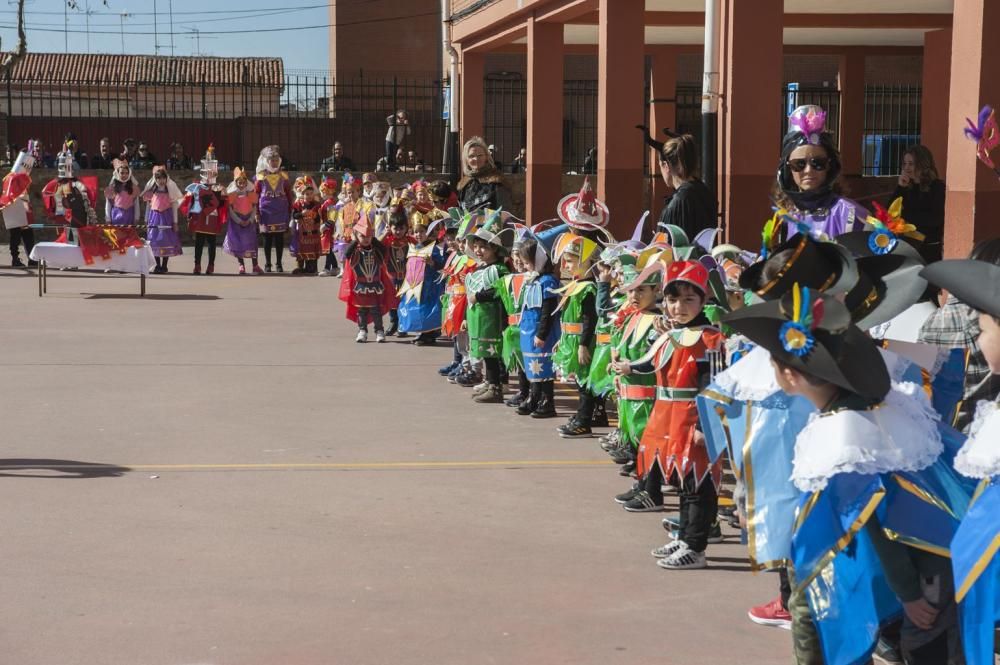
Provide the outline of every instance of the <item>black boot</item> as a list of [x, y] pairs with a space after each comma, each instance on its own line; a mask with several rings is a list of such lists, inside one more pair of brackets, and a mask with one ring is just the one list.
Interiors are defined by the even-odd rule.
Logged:
[[398, 309], [391, 309], [389, 312], [390, 324], [389, 328], [385, 331], [387, 336], [393, 336], [397, 334], [398, 330], [399, 317], [398, 316]]
[[604, 398], [598, 395], [595, 399], [595, 403], [591, 420], [592, 426], [601, 427], [605, 427], [609, 426], [609, 421]]
[[539, 399], [534, 409], [531, 413], [531, 417], [540, 419], [547, 418], [551, 418], [556, 416], [554, 397], [554, 381], [545, 381], [539, 383], [533, 384], [533, 388], [538, 385], [539, 395]]
[[541, 384], [537, 383], [530, 383], [529, 396], [517, 406], [516, 413], [523, 416], [532, 414], [537, 407], [541, 398]]
[[507, 406], [512, 408], [519, 407], [527, 401], [530, 401], [532, 392], [531, 385], [523, 371], [518, 373], [519, 387], [519, 391], [505, 402]]

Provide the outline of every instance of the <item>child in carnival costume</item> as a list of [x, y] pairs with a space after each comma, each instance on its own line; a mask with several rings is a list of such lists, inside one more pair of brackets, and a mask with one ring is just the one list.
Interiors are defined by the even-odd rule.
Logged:
[[337, 259], [342, 263], [344, 259], [344, 251], [353, 238], [353, 226], [360, 217], [363, 206], [360, 201], [360, 186], [356, 178], [349, 172], [344, 174], [341, 186], [341, 201], [337, 211], [337, 218], [334, 233], [334, 243], [333, 248]]
[[[77, 175], [78, 166], [70, 147], [64, 144], [63, 149], [57, 156], [57, 178], [50, 181], [42, 190], [42, 197], [46, 210], [55, 223], [68, 227], [63, 233], [67, 241], [78, 244], [76, 229], [98, 223], [95, 209], [96, 199], [96, 190], [86, 185]], [[83, 180], [91, 180], [93, 185], [97, 179], [87, 175]]]
[[520, 301], [519, 339], [513, 342], [519, 344], [524, 363], [524, 373], [530, 387], [528, 397], [517, 406], [517, 415], [529, 415], [536, 419], [556, 417], [554, 397], [555, 370], [552, 359], [554, 348], [560, 337], [560, 325], [557, 310], [560, 300], [557, 290], [560, 286], [546, 243], [552, 239], [532, 230], [528, 238], [523, 240], [516, 251], [527, 271]]
[[108, 224], [116, 226], [134, 226], [140, 223], [140, 211], [139, 207], [140, 193], [139, 184], [135, 178], [127, 161], [115, 159], [113, 163], [114, 173], [111, 181], [105, 189], [104, 194], [106, 199], [105, 210], [105, 218]]
[[383, 239], [390, 231], [389, 216], [392, 198], [391, 193], [391, 187], [390, 183], [383, 181], [377, 181], [373, 184], [369, 200], [366, 204], [369, 212], [369, 216], [375, 221], [375, 228], [376, 238]]
[[[386, 261], [387, 269], [394, 283], [394, 288], [397, 293], [403, 286], [406, 276], [407, 260], [410, 246], [416, 242], [410, 234], [409, 220], [405, 211], [401, 206], [390, 210], [387, 224], [390, 229], [389, 233], [382, 238], [375, 237], [381, 240], [386, 250]], [[390, 319], [390, 325], [387, 335], [392, 336], [397, 334], [401, 337], [406, 337], [409, 333], [399, 332], [399, 311], [394, 307], [389, 313]], [[376, 208], [369, 208], [371, 212]]]
[[484, 368], [484, 381], [473, 389], [473, 400], [479, 403], [502, 403], [504, 399], [501, 379], [502, 335], [505, 319], [503, 308], [498, 292], [503, 287], [502, 278], [510, 272], [504, 262], [509, 253], [514, 240], [514, 228], [503, 228], [504, 216], [500, 209], [488, 212], [480, 227], [470, 237], [471, 249], [477, 263], [476, 269], [467, 276], [465, 282], [468, 301], [466, 321], [469, 338], [470, 356], [473, 362], [482, 361]]
[[184, 195], [169, 176], [165, 166], [155, 166], [152, 172], [152, 176], [145, 186], [142, 197], [147, 203], [146, 212], [147, 239], [154, 254], [156, 265], [152, 272], [156, 274], [164, 274], [168, 272], [168, 262], [170, 257], [182, 254], [181, 242], [178, 232], [178, 207]]
[[252, 270], [254, 274], [263, 274], [258, 262], [257, 217], [258, 194], [246, 172], [240, 167], [234, 167], [233, 172], [233, 181], [225, 191], [227, 219], [226, 233], [223, 245], [223, 251], [235, 257], [239, 264], [239, 275], [246, 274], [245, 259], [249, 258], [252, 262]]
[[272, 248], [275, 254], [274, 270], [279, 273], [284, 273], [282, 262], [284, 247], [284, 234], [288, 229], [291, 218], [291, 208], [295, 199], [290, 179], [287, 173], [281, 169], [282, 159], [278, 145], [269, 145], [261, 150], [256, 167], [256, 190], [258, 195], [259, 227], [260, 233], [264, 236], [265, 272], [272, 272]]
[[321, 234], [321, 202], [316, 199], [315, 181], [309, 176], [302, 176], [296, 179], [293, 189], [296, 194], [296, 200], [292, 207], [292, 212], [290, 254], [296, 257], [297, 267], [293, 270], [293, 274], [318, 274], [317, 263], [322, 250]]
[[[619, 415], [617, 445], [613, 459], [617, 462], [623, 461], [635, 470], [639, 444], [651, 411], [656, 399], [656, 377], [652, 374], [634, 373], [629, 370], [630, 364], [643, 358], [659, 335], [654, 325], [661, 315], [658, 305], [662, 299], [664, 265], [670, 260], [670, 251], [653, 248], [642, 253], [635, 260], [625, 261], [628, 256], [622, 256], [619, 291], [626, 295], [625, 303], [613, 315], [609, 330], [611, 371], [616, 375], [613, 388], [617, 396]], [[644, 478], [640, 476], [632, 492], [616, 497], [621, 504], [629, 501], [642, 489]]]
[[[1000, 512], [1000, 409], [996, 402], [981, 401], [978, 405], [968, 440], [955, 458], [955, 469], [963, 475], [979, 482], [968, 511], [949, 545], [960, 619], [964, 652], [967, 665], [991, 665], [994, 661], [994, 639], [1000, 616], [1000, 523], [997, 517]], [[981, 331], [978, 341], [993, 375], [1000, 373], [1000, 266], [984, 261], [968, 260], [946, 260], [928, 266], [920, 274], [930, 283], [944, 289], [978, 311]]]
[[524, 369], [524, 361], [520, 344], [520, 332], [519, 328], [524, 290], [527, 274], [531, 270], [522, 262], [518, 249], [528, 236], [529, 230], [524, 224], [513, 223], [514, 235], [510, 256], [512, 271], [501, 279], [497, 291], [507, 318], [506, 325], [502, 332], [502, 365], [508, 374], [516, 374], [518, 378], [518, 391], [504, 402], [506, 406], [516, 408], [529, 397], [530, 385]]
[[319, 186], [321, 201], [320, 215], [321, 219], [321, 249], [325, 258], [324, 270], [319, 273], [320, 276], [334, 276], [339, 274], [336, 256], [334, 252], [334, 239], [337, 217], [337, 207], [339, 203], [337, 196], [337, 180], [330, 176], [325, 176]]
[[404, 333], [417, 333], [413, 343], [418, 346], [433, 345], [440, 330], [441, 318], [441, 295], [444, 285], [440, 277], [440, 271], [444, 266], [444, 252], [436, 241], [435, 232], [440, 220], [431, 221], [426, 215], [415, 211], [410, 214], [410, 226], [414, 241], [409, 245], [404, 280], [398, 292], [400, 300], [398, 308], [399, 330]]
[[188, 220], [189, 230], [195, 239], [195, 262], [192, 274], [201, 274], [201, 260], [206, 243], [208, 250], [208, 264], [204, 274], [209, 275], [214, 273], [217, 236], [222, 230], [226, 220], [225, 213], [225, 198], [223, 188], [217, 183], [218, 163], [214, 156], [214, 149], [211, 144], [201, 162], [201, 182], [193, 183], [185, 189], [185, 196], [180, 207], [180, 214]]
[[374, 325], [377, 344], [385, 341], [382, 313], [396, 307], [396, 299], [392, 281], [385, 267], [385, 248], [374, 236], [374, 228], [366, 214], [362, 213], [361, 218], [351, 227], [354, 238], [345, 249], [344, 278], [341, 284], [339, 298], [347, 303], [346, 317], [350, 320], [357, 322], [359, 328], [356, 338], [356, 343], [365, 343], [368, 339], [367, 327], [370, 320]]
[[474, 230], [475, 216], [456, 207], [449, 210], [449, 217], [446, 221], [446, 245], [449, 252], [442, 274], [446, 281], [445, 290], [442, 300], [442, 335], [453, 339], [453, 361], [437, 371], [448, 378], [449, 382], [458, 383], [463, 376], [470, 385], [477, 385], [479, 380], [474, 380], [469, 353], [469, 344], [465, 318], [467, 306], [467, 297], [465, 283], [466, 276], [476, 269], [476, 261], [471, 256], [471, 248], [468, 244], [468, 236]]
[[[694, 261], [673, 261], [666, 269], [663, 308], [666, 314], [665, 330], [641, 359], [617, 363], [614, 370], [623, 375], [656, 373], [656, 399], [641, 437], [637, 454], [637, 473], [642, 483], [622, 505], [629, 513], [663, 510], [662, 484], [666, 481], [677, 488], [680, 495], [680, 513], [677, 539], [654, 551], [660, 566], [672, 570], [705, 568], [705, 551], [710, 530], [717, 516], [717, 489], [721, 479], [721, 465], [710, 463], [699, 426], [695, 396], [710, 380], [718, 365], [723, 338], [719, 330], [710, 325], [703, 312], [708, 288], [708, 271], [701, 263]], [[635, 322], [640, 333], [647, 317], [641, 315]], [[622, 339], [635, 338], [633, 333]]]
[[570, 418], [568, 422], [557, 430], [562, 438], [590, 437], [597, 399], [584, 384], [589, 373], [594, 348], [597, 323], [596, 286], [592, 278], [592, 267], [598, 257], [599, 247], [594, 241], [572, 231], [567, 231], [558, 238], [553, 251], [555, 259], [559, 262], [563, 277], [570, 279], [569, 283], [558, 290], [561, 300], [559, 307], [561, 327], [561, 336], [554, 353], [553, 362], [562, 380], [575, 380], [578, 386], [579, 402], [577, 413]]
[[35, 149], [34, 141], [29, 141], [27, 151], [20, 151], [9, 173], [4, 177], [0, 194], [0, 208], [3, 212], [4, 224], [9, 234], [9, 244], [13, 267], [25, 267], [19, 257], [19, 245], [23, 242], [28, 260], [28, 266], [33, 267], [38, 263], [30, 259], [30, 254], [34, 244], [34, 234], [30, 225], [34, 223], [33, 213], [28, 194], [31, 179], [30, 174], [35, 162], [32, 153]]
[[378, 182], [378, 175], [372, 172], [364, 172], [361, 177], [362, 186], [361, 199], [363, 202], [367, 202], [371, 200], [375, 183]]
[[801, 494], [792, 534], [790, 557], [795, 570], [789, 607], [798, 662], [865, 663], [875, 646], [879, 626], [904, 610], [901, 645], [907, 663], [962, 662], [957, 630], [957, 618], [947, 550], [971, 496], [971, 486], [952, 469], [953, 442], [945, 442], [939, 420], [921, 385], [905, 382], [893, 383], [881, 349], [852, 323], [849, 309], [832, 297], [795, 285], [784, 297], [734, 312], [724, 322], [769, 352], [776, 380], [786, 394], [803, 396], [818, 410], [795, 438], [792, 481]]

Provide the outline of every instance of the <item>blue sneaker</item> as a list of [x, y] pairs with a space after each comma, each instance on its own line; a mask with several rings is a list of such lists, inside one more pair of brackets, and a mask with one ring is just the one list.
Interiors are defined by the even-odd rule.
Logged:
[[438, 369], [437, 371], [440, 376], [447, 376], [451, 374], [461, 363], [454, 361], [449, 364]]

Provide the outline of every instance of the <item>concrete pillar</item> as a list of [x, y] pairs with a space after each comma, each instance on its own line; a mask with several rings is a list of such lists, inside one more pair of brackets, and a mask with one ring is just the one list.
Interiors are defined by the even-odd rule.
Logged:
[[863, 141], [865, 106], [865, 55], [863, 49], [847, 49], [840, 57], [838, 75], [841, 94], [840, 107], [840, 121], [838, 130], [843, 176], [858, 176], [862, 174], [863, 156]]
[[[975, 159], [975, 145], [962, 135], [966, 117], [975, 118], [983, 103], [1000, 104], [1000, 78], [996, 74], [996, 66], [1000, 59], [1000, 42], [991, 30], [1000, 20], [1000, 3], [995, 0], [964, 0], [955, 3], [954, 11], [948, 122], [948, 170], [944, 247], [946, 257], [953, 258], [965, 256], [976, 242], [1000, 235], [1000, 182], [995, 174]], [[994, 151], [994, 159], [1000, 159], [1000, 151]]]
[[952, 29], [929, 31], [924, 34], [923, 69], [921, 110], [921, 143], [930, 149], [934, 157], [941, 179], [946, 179], [950, 82], [952, 46]]
[[598, 97], [598, 197], [609, 206], [611, 217], [611, 230], [615, 237], [622, 237], [631, 231], [643, 210], [643, 152], [641, 138], [634, 127], [643, 123], [644, 115], [643, 101], [645, 70], [644, 39], [644, 0], [599, 0]]
[[720, 119], [727, 147], [722, 165], [723, 195], [721, 202], [729, 241], [749, 249], [759, 247], [761, 229], [770, 212], [769, 198], [780, 153], [780, 136], [783, 107], [780, 98], [783, 81], [783, 0], [760, 0], [750, 3], [740, 0], [726, 0], [724, 31], [728, 45], [723, 66], [728, 69], [725, 88], [724, 120]]
[[484, 55], [479, 52], [463, 52], [461, 62], [461, 98], [460, 102], [461, 126], [461, 143], [474, 136], [482, 136], [484, 128]]
[[563, 113], [563, 80], [564, 74], [563, 23], [540, 23], [529, 17], [527, 24], [527, 66], [528, 78], [527, 101], [527, 156], [526, 197], [525, 210], [528, 223], [534, 224], [555, 217], [556, 205], [561, 196]]
[[[667, 137], [661, 132], [665, 128], [676, 129], [676, 100], [678, 50], [671, 48], [663, 48], [652, 52], [651, 83], [650, 99], [655, 100], [650, 107], [650, 131], [655, 140], [664, 141]], [[659, 156], [655, 150], [649, 149], [649, 170], [651, 181], [649, 210], [653, 220], [658, 219], [663, 207], [663, 202], [667, 189], [659, 172]]]

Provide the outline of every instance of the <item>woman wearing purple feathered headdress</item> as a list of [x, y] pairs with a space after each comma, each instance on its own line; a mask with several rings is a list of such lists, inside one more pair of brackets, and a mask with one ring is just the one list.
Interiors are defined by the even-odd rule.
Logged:
[[814, 232], [833, 238], [848, 231], [861, 230], [869, 213], [864, 207], [841, 195], [838, 181], [841, 171], [840, 155], [830, 134], [825, 131], [826, 112], [817, 105], [805, 105], [795, 109], [789, 117], [789, 129], [782, 142], [781, 158], [778, 166], [774, 197], [777, 203], [812, 228]]

